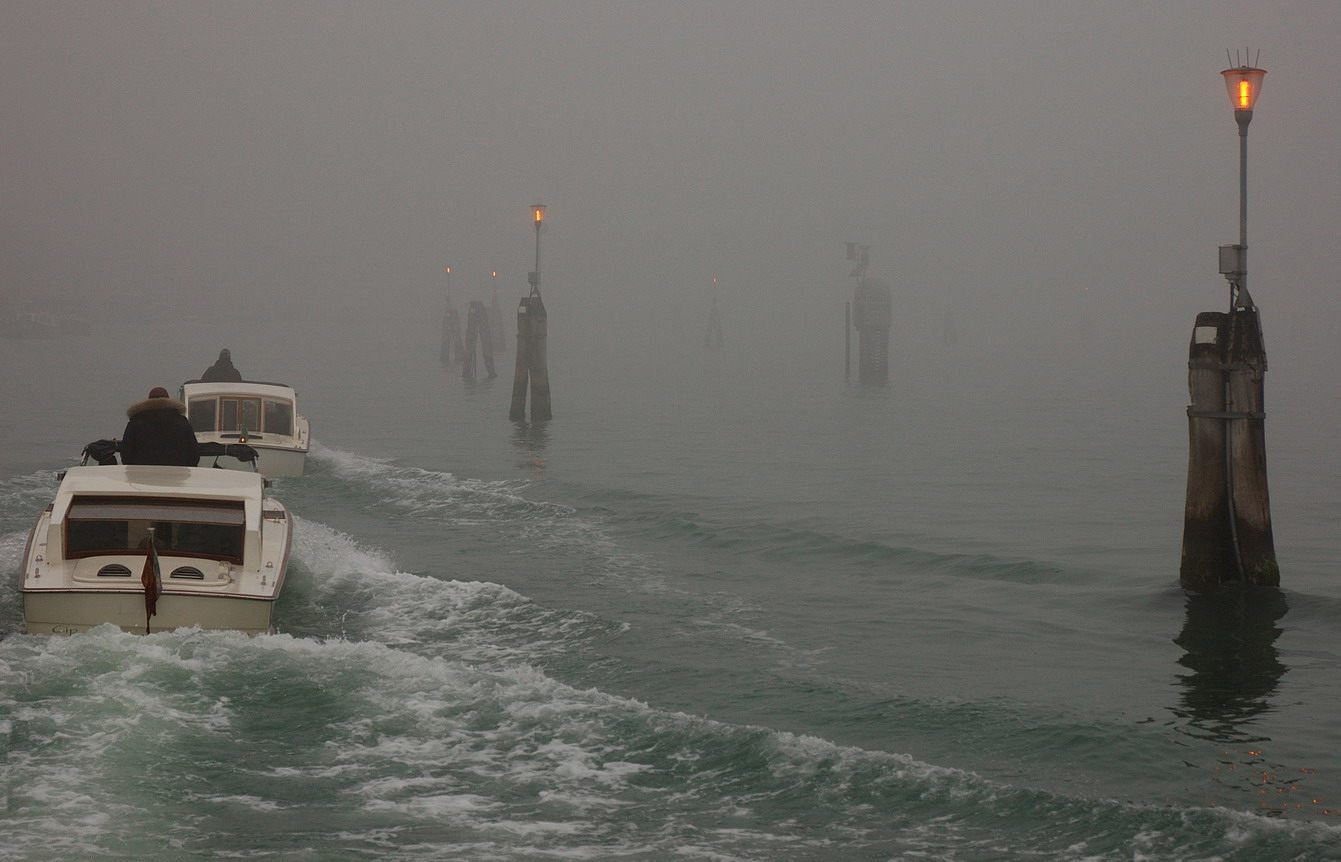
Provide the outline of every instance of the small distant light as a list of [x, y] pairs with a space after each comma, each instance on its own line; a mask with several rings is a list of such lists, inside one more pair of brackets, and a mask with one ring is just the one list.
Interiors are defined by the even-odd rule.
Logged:
[[538, 224], [543, 221], [546, 206], [542, 204], [533, 204], [531, 208], [533, 213], [535, 223]]

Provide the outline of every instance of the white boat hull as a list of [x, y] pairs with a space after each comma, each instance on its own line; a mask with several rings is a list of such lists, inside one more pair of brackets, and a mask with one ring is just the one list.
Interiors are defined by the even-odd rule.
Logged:
[[[254, 471], [266, 476], [277, 477], [303, 475], [308, 448], [269, 447], [250, 440], [246, 443], [258, 454]], [[247, 462], [243, 462], [231, 457], [221, 456], [217, 458], [205, 457], [201, 459], [199, 467], [212, 467], [217, 466], [226, 469], [253, 472], [253, 466]], [[226, 445], [238, 442], [236, 438], [225, 440], [215, 435], [196, 434], [200, 442], [218, 442]]]
[[[71, 634], [109, 623], [134, 634], [188, 627], [239, 631], [252, 635], [270, 632], [273, 607], [285, 579], [292, 537], [289, 511], [265, 492], [267, 481], [261, 475], [203, 468], [155, 466], [79, 466], [66, 471], [53, 502], [39, 514], [30, 533], [19, 578], [27, 633]], [[147, 564], [145, 550], [153, 536], [162, 588], [151, 617], [147, 612], [142, 575]]]
[[[99, 593], [90, 591], [29, 593], [24, 595], [25, 630], [31, 634], [73, 634], [110, 622], [127, 632], [145, 634], [147, 619], [143, 593], [124, 591]], [[194, 627], [217, 630], [235, 630], [251, 635], [268, 633], [271, 629], [271, 620], [274, 601], [198, 595], [180, 595], [165, 593], [157, 599], [155, 616], [148, 618], [148, 630], [152, 632]]]

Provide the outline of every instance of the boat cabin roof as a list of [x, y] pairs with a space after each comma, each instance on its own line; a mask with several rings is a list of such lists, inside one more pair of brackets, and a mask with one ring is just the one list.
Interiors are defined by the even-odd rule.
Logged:
[[249, 472], [199, 467], [144, 465], [73, 466], [66, 471], [57, 496], [91, 495], [140, 496], [252, 501], [259, 506], [264, 499], [265, 481], [261, 475]]
[[193, 380], [183, 383], [181, 388], [184, 397], [211, 395], [259, 396], [264, 397], [283, 398], [293, 402], [296, 398], [296, 391], [291, 387], [282, 383], [251, 381], [218, 382]]

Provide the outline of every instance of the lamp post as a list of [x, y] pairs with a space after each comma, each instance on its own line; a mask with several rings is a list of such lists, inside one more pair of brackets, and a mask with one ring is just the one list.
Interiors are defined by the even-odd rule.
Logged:
[[535, 270], [529, 274], [528, 280], [534, 294], [539, 296], [540, 252], [540, 231], [546, 208], [543, 204], [536, 203], [531, 206], [536, 234], [535, 266]]
[[512, 421], [526, 421], [525, 403], [528, 384], [531, 390], [531, 419], [537, 421], [549, 421], [552, 415], [546, 351], [547, 329], [547, 315], [539, 292], [540, 274], [540, 234], [546, 206], [537, 202], [531, 206], [536, 233], [535, 270], [529, 273], [530, 295], [521, 299], [518, 310], [517, 350], [512, 401], [509, 417]]
[[1265, 71], [1246, 63], [1222, 71], [1240, 132], [1240, 233], [1238, 245], [1220, 246], [1220, 271], [1230, 283], [1230, 311], [1198, 313], [1189, 347], [1188, 378], [1189, 467], [1180, 578], [1187, 587], [1231, 582], [1277, 587], [1280, 569], [1275, 557], [1266, 468], [1264, 385], [1267, 362], [1259, 313], [1247, 289], [1246, 266], [1247, 230], [1246, 154], [1248, 129]]
[[441, 326], [440, 361], [443, 365], [450, 365], [454, 360], [463, 358], [463, 350], [459, 328], [459, 319], [452, 305], [450, 287], [450, 277], [452, 273], [452, 266], [444, 266], [446, 285], [445, 303]]
[[488, 317], [496, 351], [500, 353], [506, 351], [506, 339], [502, 321], [502, 315], [497, 288], [497, 270], [491, 270], [491, 293]]
[[1254, 307], [1247, 287], [1246, 266], [1247, 232], [1247, 131], [1253, 116], [1253, 109], [1261, 90], [1265, 70], [1245, 64], [1222, 71], [1239, 130], [1240, 150], [1240, 236], [1238, 245], [1220, 247], [1220, 270], [1231, 283], [1231, 309]]

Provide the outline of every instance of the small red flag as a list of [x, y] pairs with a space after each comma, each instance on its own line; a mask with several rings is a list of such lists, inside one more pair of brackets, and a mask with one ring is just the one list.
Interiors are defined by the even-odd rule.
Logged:
[[152, 532], [150, 532], [145, 563], [141, 579], [144, 589], [146, 617], [146, 634], [150, 634], [150, 618], [156, 614], [156, 602], [162, 591], [161, 580], [161, 570]]

